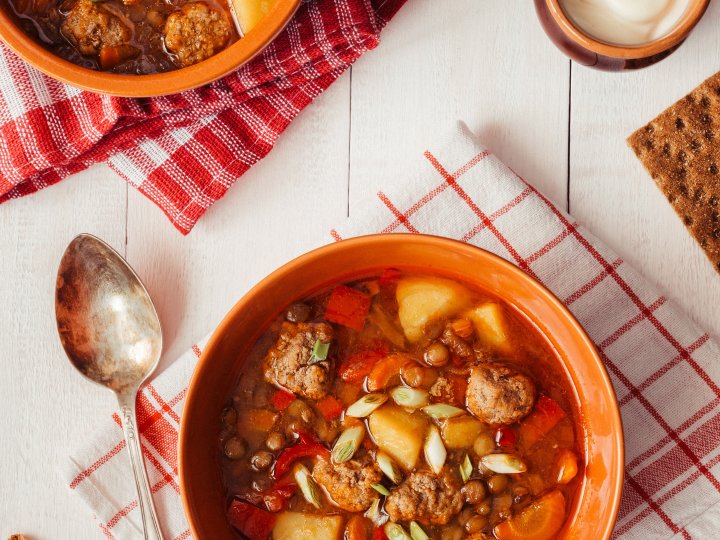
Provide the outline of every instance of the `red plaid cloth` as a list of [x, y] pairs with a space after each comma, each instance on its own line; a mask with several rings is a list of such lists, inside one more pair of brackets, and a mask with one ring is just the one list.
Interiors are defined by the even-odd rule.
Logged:
[[306, 0], [284, 32], [257, 58], [240, 70], [208, 86], [172, 96], [149, 99], [131, 99], [97, 95], [64, 85], [36, 71], [0, 43], [0, 203], [35, 192], [104, 160], [113, 170], [158, 205], [182, 234], [187, 234], [207, 209], [225, 193], [236, 180], [271, 150], [276, 140], [298, 113], [339, 77], [359, 56], [378, 45], [380, 30], [406, 0]]
[[[545, 284], [570, 308], [597, 344], [615, 387], [624, 423], [626, 442], [626, 485], [614, 536], [625, 539], [718, 538], [720, 519], [720, 347], [625, 262], [464, 133], [436, 150], [417, 153], [417, 159], [403, 170], [378, 171], [387, 179], [387, 191], [379, 193], [373, 207], [364, 208], [342, 228], [332, 232], [334, 239], [376, 232], [419, 232], [447, 236], [475, 244], [505, 257]], [[176, 452], [177, 432], [185, 388], [202, 343], [147, 386], [141, 398], [141, 428], [159, 513], [169, 538], [185, 538], [189, 535], [184, 522], [178, 493]], [[123, 451], [122, 433], [117, 421], [90, 447], [78, 451], [64, 475], [72, 490], [86, 500], [108, 537], [129, 538], [139, 530], [133, 487], [127, 476], [127, 459]]]

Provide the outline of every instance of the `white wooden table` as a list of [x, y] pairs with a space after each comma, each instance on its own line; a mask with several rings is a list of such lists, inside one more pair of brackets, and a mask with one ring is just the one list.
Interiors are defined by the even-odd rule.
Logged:
[[56, 268], [65, 246], [77, 233], [88, 232], [104, 238], [126, 256], [145, 281], [159, 309], [165, 332], [164, 366], [212, 328], [239, 297], [269, 271], [302, 252], [349, 214], [362, 212], [363, 200], [378, 191], [375, 171], [402, 163], [421, 144], [432, 144], [458, 120], [464, 120], [506, 163], [540, 188], [687, 309], [691, 317], [715, 335], [720, 335], [720, 279], [624, 142], [628, 135], [718, 69], [720, 3], [714, 2], [704, 20], [678, 52], [656, 66], [635, 73], [603, 74], [571, 63], [544, 36], [529, 0], [410, 0], [385, 30], [381, 47], [365, 56], [292, 124], [270, 155], [241, 179], [225, 198], [211, 209], [188, 238], [180, 236], [155, 206], [129, 187], [104, 166], [98, 166], [31, 197], [0, 205], [0, 540], [17, 531], [37, 540], [103, 538], [84, 507], [59, 479], [56, 469], [74, 443], [108, 420], [115, 404], [112, 395], [81, 380], [66, 360], [55, 333], [53, 299]]

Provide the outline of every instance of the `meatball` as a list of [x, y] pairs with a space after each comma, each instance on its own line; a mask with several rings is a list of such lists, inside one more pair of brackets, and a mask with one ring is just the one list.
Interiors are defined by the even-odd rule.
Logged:
[[454, 514], [459, 513], [463, 505], [463, 497], [461, 493], [461, 484], [459, 478], [446, 467], [438, 477], [430, 471], [420, 471], [412, 473], [401, 485], [392, 491], [386, 500], [385, 509], [393, 522], [408, 521], [414, 520], [427, 525], [433, 524], [444, 525], [448, 523]]
[[119, 18], [104, 10], [103, 6], [88, 0], [77, 0], [62, 23], [61, 28], [62, 33], [79, 52], [88, 56], [97, 55], [102, 48], [120, 46], [128, 43], [130, 39], [130, 30]]
[[514, 423], [527, 415], [533, 407], [536, 395], [536, 387], [530, 378], [503, 365], [491, 364], [484, 364], [472, 368], [470, 375], [466, 396], [467, 405], [470, 412], [486, 423], [494, 425]]
[[265, 380], [273, 384], [277, 384], [294, 393], [309, 399], [317, 400], [323, 398], [327, 393], [332, 380], [332, 373], [329, 360], [312, 363], [314, 343], [319, 340], [323, 343], [330, 343], [333, 338], [333, 328], [326, 323], [294, 323], [284, 322], [281, 327], [277, 341], [266, 355], [263, 364], [263, 368]]
[[372, 484], [380, 483], [383, 474], [367, 454], [364, 458], [352, 460], [336, 465], [325, 460], [319, 460], [313, 470], [313, 477], [319, 484], [323, 486], [336, 505], [347, 512], [359, 512], [367, 510], [378, 497], [378, 493], [372, 488]]
[[165, 44], [168, 50], [176, 55], [179, 62], [182, 66], [188, 66], [209, 58], [225, 47], [230, 37], [231, 26], [227, 16], [224, 12], [210, 7], [204, 2], [195, 2], [184, 5], [182, 9], [171, 13], [165, 24]]

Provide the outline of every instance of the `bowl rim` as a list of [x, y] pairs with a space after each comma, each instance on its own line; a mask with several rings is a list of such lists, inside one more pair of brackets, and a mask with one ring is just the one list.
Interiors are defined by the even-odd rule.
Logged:
[[24, 61], [45, 74], [61, 82], [87, 91], [119, 97], [146, 98], [173, 94], [196, 88], [210, 83], [241, 67], [263, 51], [287, 25], [301, 5], [301, 0], [279, 0], [259, 23], [242, 38], [217, 54], [197, 64], [167, 72], [143, 75], [117, 74], [94, 70], [77, 65], [56, 55], [36, 41], [19, 26], [6, 7], [0, 7], [0, 39]]
[[708, 7], [710, 0], [690, 0], [688, 7], [670, 32], [657, 39], [650, 42], [636, 45], [619, 45], [596, 38], [576, 25], [565, 12], [562, 6], [562, 0], [545, 0], [549, 11], [554, 20], [568, 37], [586, 49], [603, 56], [624, 59], [638, 59], [650, 57], [668, 50], [680, 44], [688, 35], [700, 20]]
[[[186, 488], [185, 452], [188, 447], [185, 410], [193, 405], [195, 401], [201, 399], [199, 381], [204, 371], [208, 369], [213, 355], [235, 318], [254, 301], [261, 291], [283, 276], [296, 271], [309, 261], [339, 248], [348, 249], [365, 246], [369, 243], [424, 242], [431, 248], [452, 250], [456, 252], [466, 253], [475, 258], [480, 254], [504, 269], [514, 279], [523, 281], [537, 292], [539, 297], [567, 319], [569, 329], [578, 337], [588, 353], [587, 359], [600, 374], [601, 379], [594, 382], [595, 386], [604, 394], [610, 397], [609, 402], [611, 410], [605, 411], [604, 416], [609, 417], [613, 429], [611, 455], [615, 471], [609, 472], [605, 482], [612, 482], [609, 497], [605, 499], [607, 514], [601, 528], [594, 531], [599, 539], [608, 540], [612, 535], [618, 515], [624, 484], [624, 465], [625, 447], [623, 427], [616, 395], [607, 371], [595, 346], [585, 330], [565, 305], [547, 288], [517, 266], [487, 250], [471, 244], [444, 237], [426, 234], [386, 233], [359, 236], [324, 245], [307, 252], [282, 265], [262, 279], [237, 301], [212, 333], [195, 367], [187, 388], [178, 437], [178, 469], [180, 493], [184, 511], [192, 534], [198, 538], [195, 516], [188, 510], [191, 506]], [[572, 389], [577, 391], [577, 385], [571, 380]], [[582, 406], [580, 400], [576, 397], [576, 404]], [[586, 438], [585, 451], [589, 451]], [[581, 486], [588, 482], [586, 477]]]

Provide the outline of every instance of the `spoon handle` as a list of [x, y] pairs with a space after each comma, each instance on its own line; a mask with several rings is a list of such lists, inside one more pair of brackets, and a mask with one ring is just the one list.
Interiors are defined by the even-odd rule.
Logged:
[[159, 524], [152, 497], [140, 443], [139, 432], [137, 428], [135, 403], [137, 394], [133, 392], [118, 394], [118, 399], [126, 443], [133, 471], [138, 497], [138, 505], [140, 509], [145, 540], [164, 540]]

